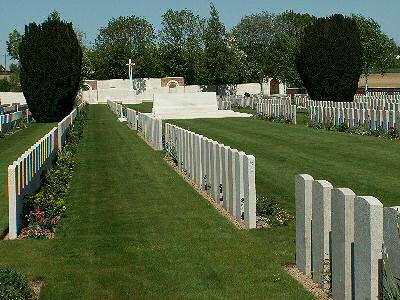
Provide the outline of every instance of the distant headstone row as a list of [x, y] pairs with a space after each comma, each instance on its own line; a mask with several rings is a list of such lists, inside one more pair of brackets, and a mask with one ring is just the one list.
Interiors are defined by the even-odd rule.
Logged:
[[229, 100], [224, 100], [221, 98], [219, 98], [218, 101], [218, 110], [231, 110], [232, 108], [232, 102]]
[[126, 107], [121, 104], [108, 100], [107, 103], [109, 107], [114, 113], [118, 118], [126, 120], [129, 128], [133, 130], [137, 130], [142, 137], [153, 147], [157, 150], [163, 150], [162, 135], [162, 120], [154, 117], [150, 114], [138, 112], [132, 109]]
[[27, 108], [26, 110], [22, 111], [18, 111], [10, 113], [0, 115], [0, 132], [3, 133], [7, 132], [17, 127], [19, 127], [25, 116], [28, 123], [32, 121], [32, 117], [31, 114]]
[[264, 100], [257, 103], [256, 108], [257, 115], [266, 117], [271, 118], [281, 118], [290, 122], [296, 125], [297, 121], [296, 106], [291, 104], [291, 100]]
[[[288, 95], [270, 95], [272, 96], [254, 94], [254, 95], [247, 96], [239, 95], [233, 95], [223, 96], [218, 99], [220, 101], [228, 101], [230, 102], [232, 107], [248, 108], [252, 108], [256, 107], [257, 103], [268, 100], [271, 101], [275, 101], [279, 102], [280, 105], [282, 101], [289, 101], [291, 105], [291, 97]], [[274, 103], [277, 104], [279, 103]]]
[[22, 155], [8, 167], [8, 182], [9, 204], [9, 239], [16, 239], [18, 235], [18, 231], [23, 220], [24, 216], [23, 208], [26, 195], [30, 195], [36, 192], [41, 183], [41, 175], [50, 168], [58, 151], [61, 151], [66, 142], [66, 134], [74, 122], [76, 117], [86, 103], [82, 103], [60, 122], [48, 133], [31, 147]]
[[381, 129], [385, 132], [389, 132], [389, 129], [398, 128], [400, 120], [400, 110], [385, 110], [365, 109], [343, 108], [324, 107], [316, 106], [310, 108], [310, 120], [315, 123], [330, 124], [337, 126], [343, 125], [343, 124], [350, 128], [359, 127], [368, 128], [372, 130], [377, 130]]
[[174, 157], [180, 169], [200, 187], [210, 195], [218, 205], [222, 205], [237, 221], [244, 223], [247, 228], [256, 228], [256, 198], [255, 175], [255, 158], [251, 155], [247, 155], [243, 152], [231, 148], [203, 136], [171, 124], [165, 123], [165, 147], [171, 157]]
[[[332, 299], [378, 299], [378, 295], [382, 295], [382, 291], [386, 288], [387, 280], [400, 280], [400, 240], [399, 221], [400, 207], [384, 208], [379, 200], [370, 196], [356, 196], [353, 191], [347, 188], [333, 188], [332, 184], [324, 180], [314, 180], [309, 174], [296, 175], [296, 265], [305, 275], [310, 276], [322, 287], [328, 288], [331, 283]], [[386, 264], [382, 260], [382, 253], [384, 253]]]

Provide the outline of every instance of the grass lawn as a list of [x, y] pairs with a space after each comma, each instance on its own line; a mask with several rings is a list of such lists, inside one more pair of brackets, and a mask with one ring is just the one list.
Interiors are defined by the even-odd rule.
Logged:
[[53, 123], [45, 124], [33, 123], [27, 128], [16, 132], [10, 135], [6, 135], [5, 138], [0, 138], [0, 236], [8, 229], [8, 166], [22, 154], [31, 146], [52, 129], [56, 125]]
[[210, 298], [297, 299], [314, 299], [302, 287], [283, 270], [282, 265], [294, 261], [295, 234], [293, 226], [262, 230], [238, 231], [199, 195], [162, 160], [162, 153], [151, 150], [135, 133], [119, 122], [105, 105], [92, 105], [89, 111], [89, 118], [78, 156], [78, 164], [71, 182], [67, 214], [55, 240], [39, 241], [2, 241], [0, 247], [0, 265], [10, 265], [46, 282], [41, 299], [134, 299], [148, 298], [155, 299]]
[[351, 189], [358, 195], [371, 195], [376, 197], [386, 206], [400, 205], [400, 190], [398, 180], [400, 176], [400, 141], [381, 138], [352, 135], [346, 133], [332, 132], [305, 127], [304, 125], [291, 125], [254, 119], [231, 118], [224, 119], [175, 120], [174, 123], [225, 144], [243, 151], [256, 157], [256, 185], [258, 193], [273, 197], [281, 202], [283, 206], [289, 209], [293, 214], [295, 210], [294, 195], [294, 179], [296, 174], [307, 173], [311, 175], [316, 179], [324, 179], [329, 181], [336, 187], [347, 187]]
[[151, 102], [143, 102], [145, 103], [137, 104], [132, 104], [126, 105], [127, 107], [143, 113], [151, 113], [152, 111], [153, 103]]

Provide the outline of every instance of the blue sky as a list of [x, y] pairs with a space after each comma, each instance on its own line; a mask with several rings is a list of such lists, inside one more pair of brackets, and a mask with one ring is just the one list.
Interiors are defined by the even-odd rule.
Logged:
[[[61, 13], [62, 18], [73, 22], [80, 30], [85, 32], [89, 41], [94, 41], [99, 28], [105, 26], [110, 18], [125, 15], [137, 15], [147, 18], [158, 29], [161, 23], [161, 16], [168, 8], [177, 9], [187, 8], [202, 16], [207, 16], [209, 12], [209, 1], [199, 0], [108, 0], [26, 0], [0, 0], [0, 56], [0, 64], [4, 64], [5, 43], [8, 38], [9, 32], [16, 28], [23, 33], [24, 25], [32, 21], [39, 22], [43, 21], [51, 11], [56, 10]], [[355, 13], [371, 17], [378, 21], [381, 25], [383, 30], [400, 45], [400, 0], [316, 0], [240, 0], [214, 0], [213, 2], [219, 11], [222, 20], [229, 28], [237, 24], [243, 16], [265, 10], [276, 13], [291, 9], [297, 12], [308, 13], [318, 16], [325, 16], [334, 13], [350, 14]]]

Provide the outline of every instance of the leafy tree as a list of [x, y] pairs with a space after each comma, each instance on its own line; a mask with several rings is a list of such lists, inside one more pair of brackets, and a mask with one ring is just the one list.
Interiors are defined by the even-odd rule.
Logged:
[[269, 60], [267, 57], [267, 50], [276, 33], [278, 32], [277, 19], [276, 15], [266, 12], [262, 12], [262, 13], [246, 16], [240, 21], [241, 22], [232, 29], [232, 34], [239, 49], [245, 52], [249, 76], [248, 80], [253, 81], [255, 80], [261, 83], [267, 72]]
[[62, 120], [72, 110], [78, 90], [81, 78], [82, 56], [82, 51], [71, 23], [64, 22], [50, 16], [46, 21], [39, 25], [32, 23], [26, 26], [19, 49], [21, 69], [20, 79], [23, 92], [31, 112], [36, 121], [41, 122], [53, 122]]
[[[148, 56], [155, 53], [155, 31], [153, 26], [146, 20], [135, 16], [121, 17], [111, 19], [108, 23], [107, 27], [101, 28], [99, 34], [96, 39], [93, 51], [95, 52], [91, 57], [95, 59], [93, 63], [95, 71], [94, 76], [98, 79], [109, 79], [118, 74], [123, 75], [118, 78], [127, 77], [127, 71], [126, 64], [131, 57], [136, 64], [134, 71], [135, 77], [151, 77], [159, 75], [149, 72], [155, 69], [154, 64], [158, 61]], [[109, 70], [105, 62], [113, 62], [112, 70]]]
[[191, 11], [186, 9], [180, 11], [176, 11], [169, 9], [162, 17], [162, 28], [159, 33], [160, 45], [159, 49], [162, 62], [163, 75], [168, 76], [184, 76], [187, 83], [191, 84], [195, 83], [197, 75], [199, 71], [203, 50], [203, 39], [205, 20], [196, 15]]
[[366, 81], [365, 90], [368, 91], [368, 77], [372, 70], [384, 73], [386, 69], [390, 67], [394, 64], [396, 55], [397, 47], [394, 41], [381, 31], [380, 25], [375, 20], [359, 15], [353, 15], [352, 18], [356, 23], [360, 33], [361, 43], [362, 46], [363, 72]]
[[10, 85], [10, 91], [13, 92], [20, 92], [22, 91], [20, 81], [20, 65], [18, 64], [11, 64], [10, 67], [10, 79], [9, 77]]
[[96, 79], [100, 79], [123, 78], [127, 78], [127, 69], [126, 65], [128, 61], [128, 59], [133, 57], [132, 51], [130, 47], [125, 43], [121, 42], [117, 42], [117, 43], [110, 45], [97, 49], [89, 54], [89, 56], [94, 65], [94, 75]]
[[293, 11], [289, 10], [277, 16], [276, 23], [277, 21], [277, 31], [282, 32], [286, 34], [294, 40], [295, 42], [299, 44], [304, 34], [305, 28], [312, 25], [316, 20], [315, 16], [309, 14], [305, 14], [297, 13]]
[[19, 61], [19, 56], [18, 49], [21, 42], [22, 37], [20, 33], [15, 29], [9, 34], [9, 38], [7, 42], [6, 41], [7, 47], [7, 51], [11, 58], [17, 61]]
[[0, 79], [0, 92], [10, 92], [11, 89], [11, 85], [9, 80], [5, 79]]
[[291, 36], [283, 32], [278, 32], [275, 36], [271, 42], [267, 49], [266, 58], [267, 63], [266, 66], [266, 74], [273, 78], [278, 79], [289, 84], [293, 86], [301, 86], [302, 83], [299, 77], [296, 66], [296, 60], [298, 53], [298, 46]]
[[225, 27], [220, 21], [218, 11], [212, 3], [210, 9], [210, 17], [207, 21], [204, 37], [205, 46], [204, 63], [203, 84], [217, 85], [217, 93], [219, 85], [228, 84], [234, 84], [239, 82], [243, 71], [243, 67], [241, 60], [243, 53], [237, 49], [227, 33]]
[[[279, 15], [272, 14], [268, 12], [264, 12], [244, 17], [236, 27], [232, 31], [239, 48], [245, 52], [249, 78], [252, 81], [257, 80], [261, 84], [264, 77], [268, 76], [283, 80], [292, 85], [303, 86], [298, 74], [295, 62], [301, 38], [305, 28], [313, 23], [316, 18], [308, 14], [302, 14], [291, 11], [287, 11]], [[284, 46], [283, 41], [290, 44]], [[285, 51], [281, 54], [279, 51]], [[286, 68], [282, 68], [284, 64]]]
[[329, 17], [317, 19], [314, 24], [306, 28], [304, 36], [301, 42], [298, 63], [298, 70], [304, 84], [309, 94], [313, 100], [344, 101], [352, 101], [355, 93], [358, 87], [358, 83], [362, 70], [362, 49], [358, 27], [353, 19], [337, 14]]

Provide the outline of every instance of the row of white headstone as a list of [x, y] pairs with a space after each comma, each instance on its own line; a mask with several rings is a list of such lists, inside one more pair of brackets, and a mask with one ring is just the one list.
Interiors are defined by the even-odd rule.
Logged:
[[241, 95], [230, 95], [226, 96], [223, 96], [222, 99], [226, 101], [230, 101], [232, 106], [239, 107], [249, 107], [253, 108], [255, 104], [257, 101], [257, 97], [254, 95], [253, 95], [249, 97]]
[[185, 172], [201, 189], [206, 191], [214, 200], [217, 204], [222, 206], [238, 221], [244, 223], [247, 228], [256, 228], [256, 197], [255, 174], [255, 157], [224, 145], [206, 137], [184, 129], [169, 123], [165, 123], [165, 148], [169, 155], [174, 158], [180, 169]]
[[163, 150], [162, 133], [162, 120], [140, 112], [137, 112], [137, 121], [138, 123], [137, 128], [138, 132], [142, 135], [145, 140], [155, 148], [155, 150]]
[[26, 112], [22, 111], [19, 111], [11, 113], [0, 115], [0, 133], [4, 133], [11, 130], [16, 127], [19, 126], [28, 110]]
[[307, 94], [294, 94], [293, 97], [293, 101], [295, 105], [299, 108], [303, 109], [308, 108], [308, 101], [312, 100], [311, 99]]
[[345, 102], [323, 101], [318, 101], [308, 100], [306, 106], [309, 108], [315, 106], [326, 107], [343, 108], [366, 109], [370, 109], [370, 108], [374, 109], [391, 110], [399, 110], [399, 102], [395, 102], [391, 101], [376, 99], [371, 99], [364, 102]]
[[[332, 184], [324, 180], [315, 180], [309, 174], [296, 175], [295, 185], [296, 209], [296, 265], [305, 275], [310, 276], [322, 287], [332, 286], [332, 299], [377, 299], [380, 292], [381, 280], [384, 276], [380, 275], [383, 270], [390, 267], [395, 276], [400, 279], [400, 234], [398, 222], [400, 207], [384, 208], [379, 200], [370, 196], [356, 196], [353, 191], [347, 188], [333, 188]], [[382, 266], [382, 252], [385, 247], [385, 255], [388, 259], [388, 265]], [[331, 272], [331, 283], [325, 277]]]
[[86, 103], [82, 103], [68, 115], [54, 128], [31, 147], [8, 167], [8, 186], [9, 208], [9, 239], [16, 239], [21, 225], [24, 219], [24, 213], [23, 208], [25, 200], [25, 196], [34, 194], [40, 186], [42, 178], [42, 174], [51, 167], [58, 151], [62, 151], [63, 147], [66, 142], [66, 136], [68, 131], [74, 123], [77, 116]]
[[232, 108], [232, 102], [229, 100], [224, 100], [220, 98], [217, 100], [218, 106], [218, 110], [231, 110]]
[[312, 100], [308, 95], [304, 94], [295, 94], [293, 97], [295, 105], [299, 108], [308, 108], [312, 106], [324, 106], [328, 107], [349, 108], [364, 108], [387, 109], [389, 110], [394, 109], [398, 109], [398, 105], [400, 104], [400, 96], [394, 95], [387, 95], [383, 94], [378, 96], [355, 95], [353, 102], [345, 102], [323, 101], [316, 101]]
[[310, 107], [309, 110], [310, 120], [315, 123], [328, 124], [339, 126], [343, 124], [350, 128], [357, 127], [370, 128], [368, 129], [375, 130], [382, 129], [386, 132], [392, 128], [397, 128], [400, 120], [400, 111], [392, 110], [359, 109], [347, 108], [343, 108], [323, 107], [318, 106], [314, 107]]
[[121, 104], [114, 101], [108, 100], [107, 99], [107, 104], [108, 106], [114, 113], [118, 118], [124, 118], [126, 117], [124, 111], [124, 106]]
[[258, 103], [257, 103], [256, 107], [256, 111], [257, 115], [276, 118], [282, 118], [294, 124], [298, 123], [297, 122], [297, 118], [296, 105], [288, 104], [286, 104], [287, 100], [283, 101], [282, 100], [283, 104], [274, 104], [275, 101], [265, 100]]

